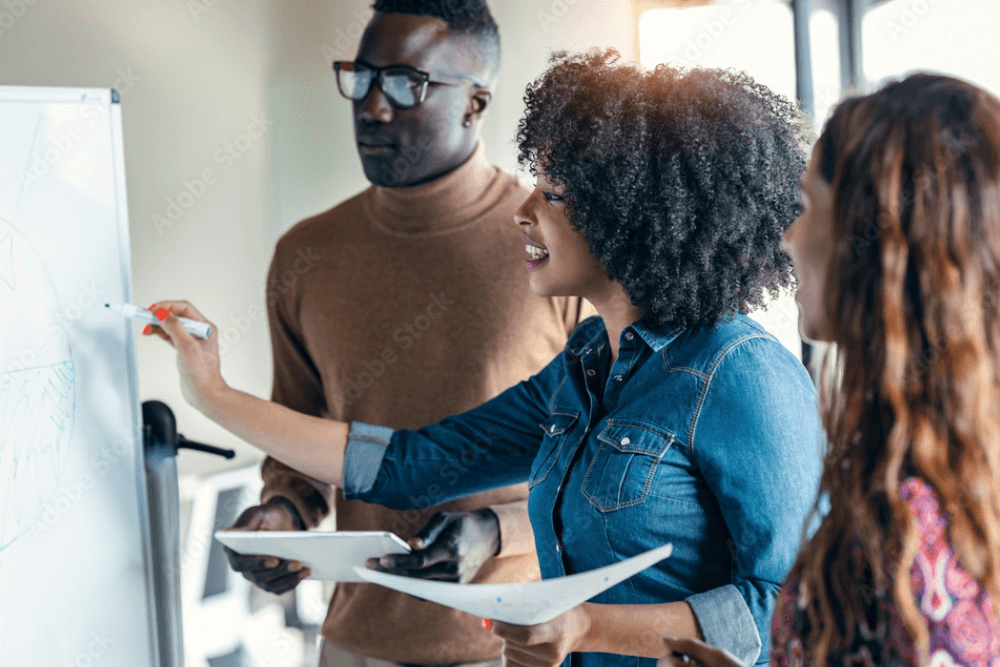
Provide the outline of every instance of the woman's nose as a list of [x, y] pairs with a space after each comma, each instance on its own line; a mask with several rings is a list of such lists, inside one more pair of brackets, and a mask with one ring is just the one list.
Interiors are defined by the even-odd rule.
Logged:
[[515, 211], [514, 216], [515, 224], [528, 227], [533, 224], [527, 209], [528, 202], [525, 202]]

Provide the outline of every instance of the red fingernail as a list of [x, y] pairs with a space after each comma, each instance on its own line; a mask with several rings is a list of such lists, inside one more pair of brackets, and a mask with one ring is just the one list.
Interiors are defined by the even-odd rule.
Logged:
[[487, 619], [483, 619], [482, 624], [483, 622], [483, 626], [486, 630], [491, 631], [492, 629], [492, 623], [491, 621]]
[[156, 303], [153, 303], [147, 310], [151, 311], [155, 309], [157, 305]]
[[142, 336], [148, 335], [151, 330], [151, 325], [146, 325], [146, 326], [142, 332]]
[[170, 312], [164, 308], [160, 308], [155, 311], [155, 315], [159, 321], [163, 321], [170, 316]]

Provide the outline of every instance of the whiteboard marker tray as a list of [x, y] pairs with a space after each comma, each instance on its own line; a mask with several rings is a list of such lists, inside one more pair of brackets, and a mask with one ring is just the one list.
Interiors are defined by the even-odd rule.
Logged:
[[389, 532], [367, 531], [217, 531], [214, 536], [223, 544], [240, 554], [275, 556], [284, 559], [301, 561], [313, 571], [309, 578], [340, 582], [364, 582], [353, 569], [357, 566], [364, 569], [366, 558], [377, 558], [393, 553], [411, 553], [409, 545], [396, 535]]

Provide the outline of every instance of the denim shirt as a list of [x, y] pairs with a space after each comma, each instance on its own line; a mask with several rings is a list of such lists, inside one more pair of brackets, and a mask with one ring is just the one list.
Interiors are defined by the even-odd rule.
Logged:
[[[669, 542], [675, 547], [670, 557], [590, 600], [602, 604], [652, 604], [688, 601], [708, 643], [728, 649], [745, 663], [767, 664], [770, 621], [776, 596], [797, 554], [803, 523], [817, 492], [824, 443], [813, 385], [802, 364], [756, 322], [741, 314], [712, 328], [661, 330], [637, 322], [621, 331], [619, 356], [609, 370], [610, 348], [604, 322], [596, 316], [579, 324], [563, 352], [541, 372], [475, 409], [414, 431], [352, 423], [345, 463], [344, 496], [399, 509], [424, 507], [493, 488], [529, 481], [528, 507], [543, 578], [583, 572], [618, 562]], [[569, 656], [564, 666], [654, 666], [654, 659], [589, 653]]]

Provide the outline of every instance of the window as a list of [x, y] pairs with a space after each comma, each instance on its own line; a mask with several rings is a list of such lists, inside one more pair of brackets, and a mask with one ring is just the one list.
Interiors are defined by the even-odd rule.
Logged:
[[1000, 24], [1000, 4], [991, 0], [892, 0], [868, 10], [862, 22], [862, 50], [864, 73], [873, 90], [888, 78], [897, 78], [916, 70], [929, 71], [957, 76], [983, 87], [996, 95], [1000, 95], [1000, 68], [997, 64], [997, 28]]
[[[793, 14], [789, 4], [775, 0], [736, 0], [727, 4], [673, 9], [653, 9], [643, 12], [639, 18], [639, 60], [644, 67], [651, 68], [661, 63], [685, 66], [699, 66], [742, 70], [774, 91], [791, 99], [796, 99], [796, 76]], [[821, 124], [840, 97], [840, 83], [837, 20], [830, 11], [816, 9], [810, 19], [816, 118]], [[801, 359], [801, 341], [798, 330], [798, 310], [792, 294], [786, 294], [752, 315]]]

